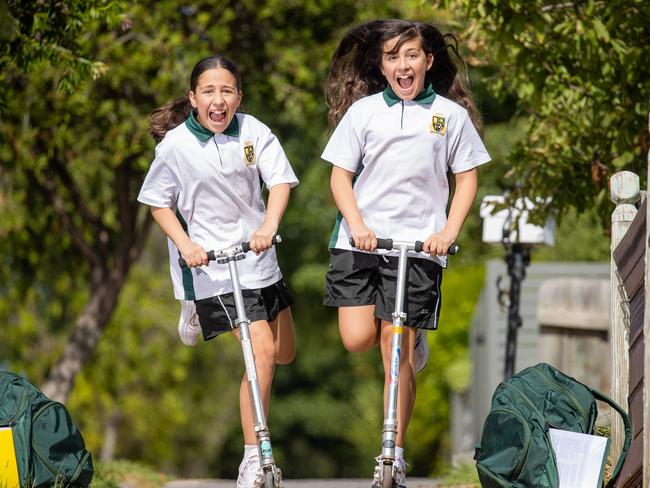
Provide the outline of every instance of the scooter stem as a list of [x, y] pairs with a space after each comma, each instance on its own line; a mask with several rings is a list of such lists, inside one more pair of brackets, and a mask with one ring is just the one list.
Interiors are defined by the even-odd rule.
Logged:
[[258, 444], [261, 465], [275, 464], [273, 457], [269, 431], [268, 431], [255, 363], [249, 328], [250, 322], [246, 315], [239, 277], [237, 268], [235, 263], [236, 257], [232, 257], [228, 262], [237, 313], [237, 318], [236, 323], [239, 327], [240, 331], [240, 336], [250, 394], [252, 399], [255, 421], [255, 428]]
[[407, 315], [403, 311], [405, 282], [406, 278], [407, 264], [407, 251], [408, 249], [406, 245], [399, 245], [399, 254], [397, 284], [395, 304], [395, 308], [393, 313], [390, 370], [389, 385], [387, 399], [382, 442], [382, 458], [394, 460], [397, 432], [397, 411], [401, 348], [403, 333], [403, 325]]

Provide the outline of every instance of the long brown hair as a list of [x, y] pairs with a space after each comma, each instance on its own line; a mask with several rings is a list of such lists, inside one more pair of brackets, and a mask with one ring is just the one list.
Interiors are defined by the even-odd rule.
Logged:
[[[149, 123], [149, 131], [156, 143], [160, 142], [168, 131], [176, 127], [185, 121], [190, 114], [193, 108], [188, 97], [185, 96], [168, 103], [165, 105], [154, 110], [148, 117]], [[236, 87], [240, 92], [242, 84], [242, 77], [241, 73], [233, 61], [221, 55], [216, 55], [201, 59], [193, 68], [190, 78], [190, 90], [195, 92], [200, 75], [207, 70], [217, 68], [224, 68], [231, 72], [235, 79], [236, 83]]]
[[[385, 41], [399, 38], [393, 50], [397, 51], [406, 42], [415, 38], [420, 38], [424, 52], [434, 56], [433, 64], [425, 76], [425, 83], [431, 83], [435, 92], [456, 102], [466, 108], [475, 127], [481, 132], [482, 124], [477, 108], [468, 86], [458, 69], [456, 61], [464, 65], [458, 51], [458, 44], [455, 37], [450, 34], [443, 35], [438, 28], [428, 23], [392, 19], [365, 22], [350, 30], [343, 37], [333, 55], [325, 88], [326, 99], [329, 108], [328, 119], [330, 129], [336, 125], [352, 103], [365, 96], [380, 92], [386, 88], [387, 82], [380, 69]], [[451, 60], [450, 51], [454, 54], [457, 61]]]

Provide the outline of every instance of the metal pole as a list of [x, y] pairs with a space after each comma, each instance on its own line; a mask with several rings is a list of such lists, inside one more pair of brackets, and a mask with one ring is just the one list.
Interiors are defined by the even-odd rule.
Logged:
[[506, 347], [505, 358], [504, 379], [510, 378], [514, 373], [516, 359], [517, 333], [522, 324], [522, 320], [520, 312], [521, 284], [525, 277], [526, 272], [525, 267], [530, 263], [530, 250], [523, 245], [518, 244], [506, 245], [506, 261], [510, 278], [509, 301]]

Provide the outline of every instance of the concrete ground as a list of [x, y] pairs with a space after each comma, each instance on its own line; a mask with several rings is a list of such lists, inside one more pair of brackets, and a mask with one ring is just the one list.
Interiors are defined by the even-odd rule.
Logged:
[[[370, 488], [370, 480], [360, 479], [327, 479], [325, 480], [308, 479], [304, 480], [284, 480], [284, 488]], [[165, 488], [235, 488], [235, 480], [220, 480], [198, 479], [196, 480], [178, 480], [167, 483]], [[407, 478], [408, 488], [437, 488], [439, 485], [436, 480], [421, 478]]]

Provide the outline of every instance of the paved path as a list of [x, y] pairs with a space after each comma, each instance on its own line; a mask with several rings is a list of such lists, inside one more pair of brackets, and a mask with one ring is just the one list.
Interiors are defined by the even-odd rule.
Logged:
[[[370, 480], [358, 479], [344, 479], [310, 480], [284, 480], [284, 484], [285, 488], [370, 488]], [[229, 480], [220, 480], [198, 479], [196, 480], [180, 480], [167, 483], [165, 488], [235, 488], [235, 481]], [[439, 486], [436, 480], [420, 478], [408, 478], [408, 488], [436, 488]]]

